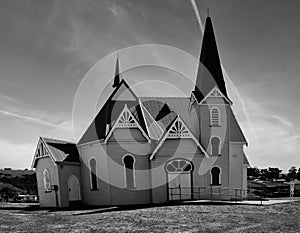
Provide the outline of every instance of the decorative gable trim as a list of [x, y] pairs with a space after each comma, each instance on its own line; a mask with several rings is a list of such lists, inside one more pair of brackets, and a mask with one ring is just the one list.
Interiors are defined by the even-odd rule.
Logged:
[[227, 103], [231, 105], [232, 103], [219, 89], [216, 85], [203, 99], [199, 104], [202, 105], [200, 104], [204, 104], [204, 103], [207, 99], [208, 98], [221, 98], [225, 99]]
[[36, 160], [42, 158], [46, 157], [50, 157], [53, 161], [55, 165], [55, 161], [56, 162], [52, 154], [50, 149], [48, 148], [47, 143], [45, 143], [42, 137], [40, 137], [34, 154], [34, 158], [32, 163], [31, 168], [35, 168], [36, 162]]
[[210, 157], [209, 156], [205, 150], [201, 145], [197, 139], [195, 137], [190, 130], [179, 116], [177, 116], [170, 127], [161, 140], [155, 149], [150, 157], [150, 160], [152, 160], [159, 149], [163, 144], [166, 139], [172, 139], [185, 138], [192, 139], [200, 149], [205, 155], [206, 157]]
[[124, 108], [115, 122], [113, 126], [107, 135], [104, 141], [104, 143], [107, 143], [108, 139], [109, 139], [113, 132], [116, 128], [138, 128], [146, 139], [147, 139], [149, 143], [151, 142], [150, 138], [148, 136], [144, 131], [134, 116], [128, 108], [126, 104], [125, 104]]

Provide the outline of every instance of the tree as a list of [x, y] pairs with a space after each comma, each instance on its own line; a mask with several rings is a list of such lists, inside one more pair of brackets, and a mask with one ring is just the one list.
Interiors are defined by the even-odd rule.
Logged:
[[300, 166], [297, 173], [297, 178], [300, 182]]
[[269, 177], [269, 173], [268, 169], [261, 169], [260, 171], [261, 175], [261, 179], [264, 180], [268, 180], [270, 176]]
[[297, 168], [294, 166], [292, 166], [289, 170], [287, 175], [287, 179], [290, 181], [297, 178]]
[[247, 170], [247, 174], [248, 176], [259, 177], [260, 175], [260, 170], [256, 167], [249, 167]]
[[280, 175], [281, 173], [283, 171], [278, 168], [275, 168], [269, 167], [268, 169], [269, 175], [269, 179], [279, 179], [280, 177]]

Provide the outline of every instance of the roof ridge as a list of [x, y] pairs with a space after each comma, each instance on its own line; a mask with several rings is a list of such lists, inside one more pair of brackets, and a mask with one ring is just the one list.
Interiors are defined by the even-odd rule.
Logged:
[[[56, 143], [62, 142], [62, 143], [77, 144], [75, 142], [69, 141], [58, 139], [46, 137], [42, 137], [41, 135], [41, 137], [44, 141], [45, 142], [47, 143], [47, 140], [50, 141], [53, 141], [53, 143], [58, 142]], [[48, 142], [50, 143], [52, 142]]]
[[158, 99], [156, 98], [165, 99], [170, 98], [168, 99], [172, 98], [177, 99], [175, 98], [179, 99], [177, 98], [185, 99], [189, 99], [190, 97], [189, 96], [183, 97], [178, 97], [172, 96], [168, 97], [164, 97], [154, 96], [156, 97], [150, 96], [141, 96], [143, 97], [138, 97], [139, 99], [142, 98], [153, 98]]

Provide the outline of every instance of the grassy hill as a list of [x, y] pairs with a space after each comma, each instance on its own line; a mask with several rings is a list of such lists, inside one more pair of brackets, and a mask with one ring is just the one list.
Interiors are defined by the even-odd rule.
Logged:
[[0, 193], [5, 191], [8, 192], [15, 192], [27, 194], [37, 194], [37, 187], [35, 171], [29, 170], [6, 170], [0, 169]]

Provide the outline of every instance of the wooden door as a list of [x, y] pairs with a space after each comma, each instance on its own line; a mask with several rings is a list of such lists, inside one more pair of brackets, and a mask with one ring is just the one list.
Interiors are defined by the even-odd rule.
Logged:
[[78, 178], [74, 175], [71, 175], [68, 179], [68, 184], [69, 200], [71, 202], [75, 201], [79, 201], [81, 200], [80, 185]]

